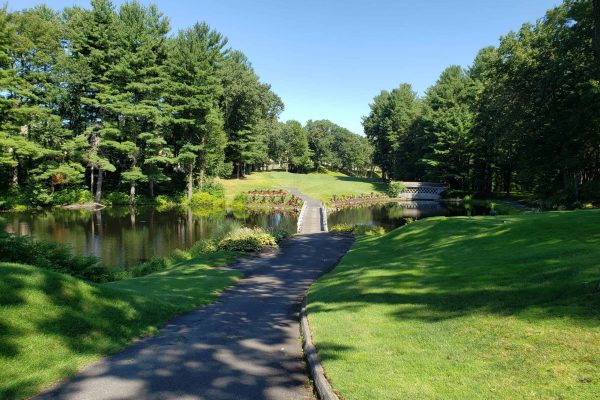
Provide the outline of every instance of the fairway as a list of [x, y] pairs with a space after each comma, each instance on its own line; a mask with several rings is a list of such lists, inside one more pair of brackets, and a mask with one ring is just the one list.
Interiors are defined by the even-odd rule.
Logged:
[[0, 366], [0, 399], [28, 398], [46, 386], [75, 373], [83, 366], [107, 354], [116, 352], [132, 342], [138, 336], [153, 334], [170, 318], [214, 301], [223, 288], [234, 284], [240, 273], [211, 267], [223, 265], [233, 258], [229, 253], [217, 253], [183, 262], [164, 271], [143, 277], [110, 283], [96, 285], [62, 274], [25, 265], [0, 263]]
[[600, 393], [600, 260], [600, 211], [557, 212], [493, 218], [436, 218], [416, 222], [379, 238], [361, 238], [336, 269], [313, 285], [309, 294], [309, 318], [315, 342], [333, 387], [346, 399], [506, 399], [529, 398], [560, 399], [597, 399]]
[[340, 173], [336, 173], [332, 172], [324, 174], [300, 174], [276, 171], [270, 171], [251, 174], [242, 179], [224, 179], [218, 180], [225, 186], [226, 198], [231, 199], [237, 194], [243, 192], [247, 192], [254, 189], [289, 188], [296, 188], [306, 195], [325, 201], [335, 194], [354, 194], [376, 192], [381, 192], [385, 190], [386, 185], [382, 182], [366, 178], [353, 177]]

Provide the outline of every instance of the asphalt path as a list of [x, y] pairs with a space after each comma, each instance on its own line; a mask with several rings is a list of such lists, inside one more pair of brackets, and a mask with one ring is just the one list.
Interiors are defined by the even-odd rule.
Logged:
[[314, 280], [332, 268], [351, 246], [353, 240], [346, 236], [326, 233], [297, 235], [287, 240], [279, 249], [254, 257], [240, 260], [229, 267], [243, 271], [244, 276], [235, 287], [226, 290], [217, 302], [173, 319], [157, 335], [140, 341], [117, 354], [103, 359], [80, 372], [76, 377], [61, 384], [37, 398], [42, 399], [142, 399], [237, 400], [252, 399], [293, 400], [313, 398], [305, 363], [302, 356], [299, 325], [299, 307], [307, 289]]

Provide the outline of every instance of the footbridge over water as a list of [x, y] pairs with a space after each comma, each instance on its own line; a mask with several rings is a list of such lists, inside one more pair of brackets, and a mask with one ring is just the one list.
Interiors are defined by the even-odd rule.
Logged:
[[296, 189], [287, 189], [294, 195], [302, 199], [304, 203], [298, 218], [297, 231], [300, 234], [309, 234], [323, 232], [328, 232], [327, 219], [327, 211], [325, 205], [320, 201], [305, 195]]
[[399, 195], [399, 199], [404, 200], [431, 200], [436, 201], [441, 199], [441, 195], [448, 189], [447, 185], [441, 183], [421, 182], [402, 182], [406, 189]]

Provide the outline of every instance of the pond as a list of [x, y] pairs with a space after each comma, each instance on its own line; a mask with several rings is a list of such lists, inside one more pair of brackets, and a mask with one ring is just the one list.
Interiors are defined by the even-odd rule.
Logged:
[[451, 216], [484, 215], [488, 214], [489, 210], [483, 207], [477, 207], [465, 206], [461, 204], [448, 204], [432, 201], [415, 201], [411, 202], [404, 202], [352, 207], [328, 211], [328, 223], [329, 227], [339, 224], [346, 224], [375, 225], [384, 227], [387, 231], [406, 224], [408, 219], [421, 219], [436, 216]]
[[[99, 211], [52, 209], [30, 212], [2, 214], [7, 221], [6, 230], [11, 233], [31, 236], [37, 239], [52, 240], [69, 245], [77, 255], [96, 255], [108, 266], [130, 266], [157, 257], [165, 256], [176, 248], [187, 249], [200, 239], [217, 238], [240, 226], [284, 229], [291, 233], [296, 231], [297, 215], [281, 212], [225, 212], [209, 215], [190, 209], [175, 209], [160, 211], [152, 207], [112, 207]], [[345, 223], [378, 225], [390, 230], [406, 223], [407, 218], [419, 219], [439, 215], [467, 215], [467, 210], [461, 206], [449, 206], [434, 202], [412, 202], [408, 203], [389, 204], [330, 211], [328, 222], [329, 226]], [[485, 210], [473, 210], [480, 215]]]
[[207, 215], [191, 210], [172, 209], [160, 211], [152, 207], [138, 207], [134, 209], [127, 207], [110, 207], [100, 211], [53, 209], [31, 212], [3, 214], [8, 232], [20, 235], [28, 235], [37, 239], [52, 240], [69, 245], [77, 255], [97, 255], [107, 266], [130, 266], [152, 258], [165, 256], [176, 248], [187, 249], [200, 239], [221, 237], [229, 231], [241, 226], [270, 228], [275, 227], [287, 230], [292, 233], [296, 231], [297, 215], [282, 212], [262, 213], [249, 212], [241, 214], [230, 212]]

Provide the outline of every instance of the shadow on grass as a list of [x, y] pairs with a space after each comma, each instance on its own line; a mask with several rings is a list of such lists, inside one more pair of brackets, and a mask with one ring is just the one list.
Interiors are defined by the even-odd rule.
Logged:
[[477, 313], [486, 313], [532, 320], [568, 318], [571, 322], [586, 326], [600, 326], [600, 229], [600, 212], [577, 212], [560, 214], [554, 213], [494, 219], [486, 218], [432, 219], [395, 231], [382, 238], [361, 240], [337, 269], [314, 285], [309, 296], [309, 314], [334, 310], [355, 311], [371, 304], [392, 305], [390, 316], [400, 320], [442, 321]]
[[[24, 398], [35, 394], [42, 385], [48, 384], [48, 377], [52, 380], [75, 374], [87, 355], [91, 359], [120, 350], [136, 337], [154, 332], [161, 325], [176, 314], [210, 302], [222, 288], [232, 283], [232, 271], [211, 269], [202, 264], [195, 267], [191, 260], [162, 273], [141, 278], [101, 285], [88, 283], [65, 275], [24, 265], [10, 264], [0, 264], [0, 363], [5, 362], [13, 367], [0, 370], [0, 399]], [[224, 257], [214, 257], [214, 263], [221, 264], [232, 258], [228, 255]], [[49, 359], [42, 355], [47, 347], [52, 348]], [[48, 360], [60, 360], [57, 364]]]

